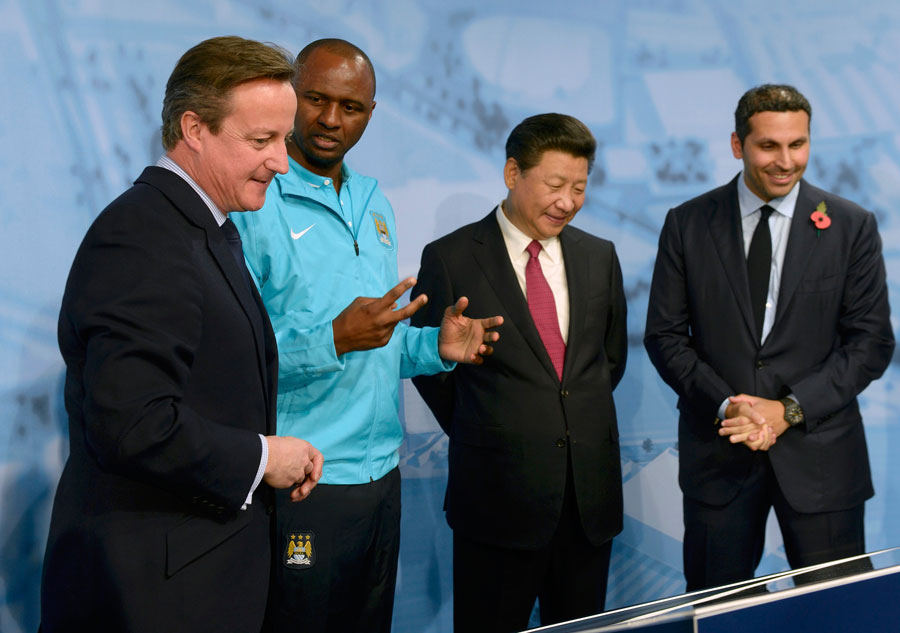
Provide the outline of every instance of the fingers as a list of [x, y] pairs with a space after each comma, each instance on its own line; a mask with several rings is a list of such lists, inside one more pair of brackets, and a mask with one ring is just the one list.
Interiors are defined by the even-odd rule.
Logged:
[[467, 298], [463, 296], [456, 301], [454, 305], [448, 307], [445, 311], [445, 315], [453, 317], [460, 316], [468, 306], [469, 302]]
[[[498, 327], [503, 324], [504, 321], [502, 316], [495, 316], [493, 317], [485, 318], [481, 319], [481, 323], [482, 327], [486, 330], [492, 329]], [[499, 334], [492, 331], [493, 338], [489, 339], [486, 338], [485, 340], [495, 341], [499, 339]]]
[[[743, 443], [756, 440], [757, 438], [757, 430], [746, 430], [741, 432], [736, 432], [732, 434], [727, 435], [729, 440], [732, 444]], [[720, 432], [720, 435], [726, 435]], [[751, 436], [754, 438], [751, 440]]]
[[392, 313], [392, 320], [398, 322], [408, 318], [426, 304], [427, 300], [427, 295], [420, 295], [406, 306], [398, 310], [394, 310]]
[[493, 351], [493, 346], [484, 344], [479, 347], [478, 354], [480, 356], [488, 356], [492, 354], [494, 350]]
[[304, 500], [308, 496], [308, 492], [304, 494], [301, 486], [297, 484], [291, 491], [289, 497], [292, 502], [298, 502]]
[[761, 450], [766, 451], [776, 442], [776, 435], [771, 426], [763, 426], [758, 434], [751, 434], [751, 437], [744, 443], [753, 451]]
[[765, 419], [758, 415], [754, 416], [740, 415], [732, 418], [728, 418], [722, 421], [719, 431], [720, 435], [727, 435], [739, 432], [756, 430], [760, 426], [765, 424]]
[[312, 449], [314, 453], [312, 457], [313, 468], [310, 477], [316, 483], [321, 479], [323, 471], [324, 459], [321, 452], [313, 447]]
[[416, 284], [416, 279], [411, 277], [403, 280], [385, 294], [379, 301], [381, 309], [387, 310], [391, 309], [391, 306], [396, 304], [405, 292], [411, 288]]

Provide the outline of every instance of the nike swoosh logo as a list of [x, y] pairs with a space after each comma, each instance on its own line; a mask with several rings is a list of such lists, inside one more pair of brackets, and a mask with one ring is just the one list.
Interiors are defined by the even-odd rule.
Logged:
[[300, 238], [312, 228], [316, 225], [314, 224], [308, 227], [302, 231], [298, 233], [297, 233], [292, 230], [290, 231], [291, 237], [295, 240], [299, 239]]

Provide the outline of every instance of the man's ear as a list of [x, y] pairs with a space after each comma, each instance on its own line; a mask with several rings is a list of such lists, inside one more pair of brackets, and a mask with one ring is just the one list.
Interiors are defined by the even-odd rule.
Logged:
[[200, 118], [195, 112], [188, 110], [183, 113], [180, 120], [182, 135], [184, 141], [188, 148], [195, 152], [199, 152], [202, 147], [202, 141], [203, 133], [206, 127]]
[[510, 190], [514, 188], [517, 180], [522, 174], [517, 161], [513, 158], [509, 157], [505, 163], [503, 172], [505, 185]]
[[740, 140], [736, 132], [732, 132], [731, 139], [731, 145], [733, 153], [734, 158], [739, 159], [743, 159], [743, 154], [742, 145]]

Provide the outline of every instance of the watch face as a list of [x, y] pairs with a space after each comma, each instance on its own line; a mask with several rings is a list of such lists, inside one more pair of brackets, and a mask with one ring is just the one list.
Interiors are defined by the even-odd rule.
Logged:
[[785, 408], [784, 419], [790, 426], [796, 426], [804, 421], [804, 416], [801, 408], [798, 403], [789, 398], [783, 398], [781, 401]]
[[785, 404], [785, 420], [792, 426], [796, 425], [802, 422], [804, 418], [800, 405], [795, 402], [789, 400]]

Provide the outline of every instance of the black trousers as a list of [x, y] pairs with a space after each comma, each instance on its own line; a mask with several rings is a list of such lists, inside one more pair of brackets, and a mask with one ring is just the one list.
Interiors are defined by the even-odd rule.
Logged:
[[539, 601], [542, 626], [599, 613], [604, 610], [612, 540], [594, 547], [585, 535], [577, 509], [570, 470], [560, 522], [550, 543], [537, 551], [514, 550], [482, 543], [454, 532], [453, 545], [454, 630], [458, 633], [500, 633], [526, 630], [536, 597]]
[[265, 630], [280, 633], [389, 633], [391, 626], [400, 539], [401, 486], [399, 469], [395, 468], [379, 481], [358, 485], [318, 485], [304, 502], [291, 503], [285, 491], [278, 491], [274, 545], [275, 556]]
[[[761, 452], [756, 460], [751, 473], [737, 497], [724, 507], [712, 506], [684, 497], [683, 502], [685, 532], [683, 546], [684, 570], [688, 591], [719, 586], [753, 578], [763, 553], [766, 522], [770, 509], [774, 507], [783, 538], [788, 562], [792, 569], [818, 564], [864, 553], [864, 504], [842, 511], [818, 513], [799, 513], [791, 507], [779, 487], [767, 455]], [[812, 575], [804, 580], [815, 580]]]

